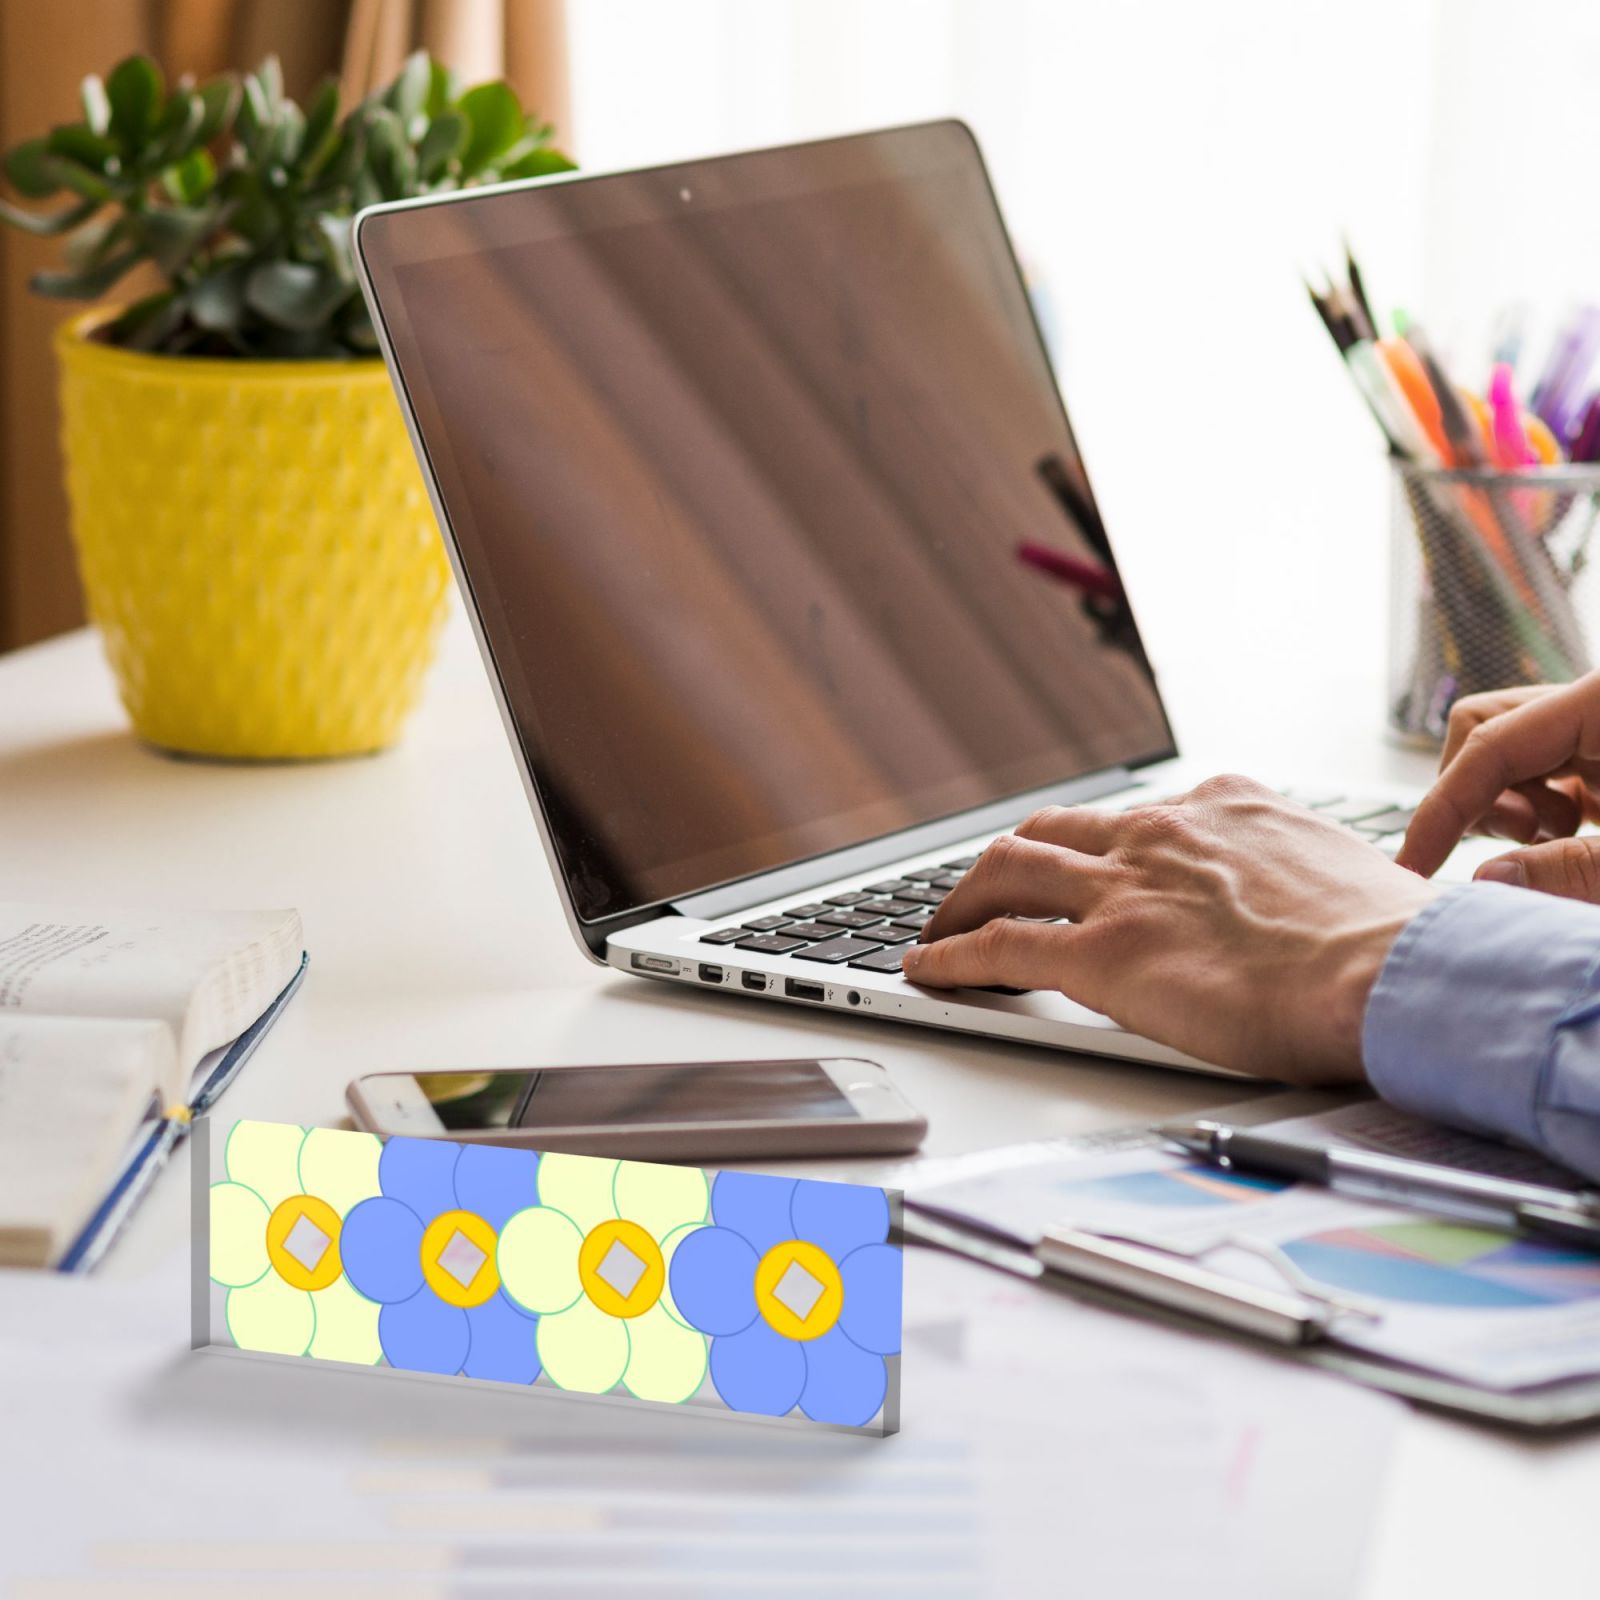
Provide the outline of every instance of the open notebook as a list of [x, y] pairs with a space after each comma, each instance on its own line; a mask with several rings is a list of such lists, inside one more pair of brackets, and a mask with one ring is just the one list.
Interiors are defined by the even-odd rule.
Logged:
[[295, 911], [181, 913], [72, 909], [0, 901], [0, 1266], [69, 1265], [113, 1219], [111, 1212], [129, 1208], [186, 1127], [190, 1114], [209, 1105], [233, 1075], [295, 985], [304, 963], [301, 921]]

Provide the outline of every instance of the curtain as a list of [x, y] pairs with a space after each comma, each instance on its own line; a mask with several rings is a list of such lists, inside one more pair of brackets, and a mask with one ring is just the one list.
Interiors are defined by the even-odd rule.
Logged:
[[[392, 76], [410, 50], [425, 46], [472, 82], [505, 77], [527, 105], [555, 124], [569, 150], [571, 121], [564, 0], [71, 0], [70, 4], [0, 4], [0, 150], [78, 116], [77, 83], [87, 72], [105, 73], [122, 56], [142, 50], [158, 60], [169, 78], [251, 67], [269, 52], [279, 55], [289, 92], [304, 97], [328, 74], [338, 75], [347, 105]], [[83, 308], [37, 298], [27, 288], [28, 275], [55, 262], [60, 241], [37, 240], [0, 228], [0, 651], [80, 625], [84, 609], [74, 567], [58, 446], [52, 335], [57, 324]], [[126, 279], [115, 294], [128, 299], [139, 291]]]

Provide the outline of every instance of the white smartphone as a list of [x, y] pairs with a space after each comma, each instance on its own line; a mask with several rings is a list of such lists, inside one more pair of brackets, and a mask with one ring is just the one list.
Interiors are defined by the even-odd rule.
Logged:
[[927, 1122], [897, 1091], [882, 1066], [860, 1058], [578, 1066], [374, 1074], [350, 1082], [346, 1096], [358, 1125], [373, 1132], [516, 1145], [543, 1151], [704, 1161], [774, 1156], [911, 1152], [921, 1146]]

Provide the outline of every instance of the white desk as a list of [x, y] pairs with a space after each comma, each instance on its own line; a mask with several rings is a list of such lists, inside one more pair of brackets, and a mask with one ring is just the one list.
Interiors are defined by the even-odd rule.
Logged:
[[[300, 907], [313, 959], [307, 985], [229, 1097], [228, 1113], [310, 1123], [339, 1121], [346, 1079], [364, 1071], [432, 1065], [861, 1053], [882, 1061], [930, 1121], [929, 1154], [1178, 1114], [1229, 1098], [1219, 1082], [886, 1025], [859, 1024], [788, 1006], [723, 999], [624, 978], [589, 965], [572, 946], [468, 632], [456, 618], [421, 711], [400, 748], [373, 760], [253, 769], [171, 761], [142, 750], [129, 736], [93, 637], [83, 633], [0, 660], [0, 841], [5, 896], [61, 902]], [[1363, 1593], [1371, 1600], [1414, 1600], [1418, 1595], [1554, 1597], [1595, 1593], [1593, 1521], [1600, 1498], [1600, 1437], [1534, 1445], [1418, 1414], [1406, 1422]], [[1422, 781], [1428, 765], [1381, 744], [1375, 681], [1267, 683], [1248, 727], [1223, 689], [1236, 662], [1198, 654], [1180, 682], [1167, 682], [1183, 734], [1245, 769]], [[170, 1253], [187, 1228], [183, 1184], [161, 1183], [105, 1270], [134, 1276]]]

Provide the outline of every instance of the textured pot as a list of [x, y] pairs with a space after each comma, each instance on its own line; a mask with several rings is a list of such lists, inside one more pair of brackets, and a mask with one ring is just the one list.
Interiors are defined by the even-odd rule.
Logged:
[[121, 351], [91, 336], [110, 313], [97, 310], [66, 324], [57, 336], [64, 445], [75, 544], [91, 616], [101, 631], [123, 703], [142, 739], [176, 752], [235, 759], [298, 759], [366, 753], [393, 743], [416, 700], [445, 615], [449, 567], [387, 373], [379, 361], [305, 362], [189, 358]]

